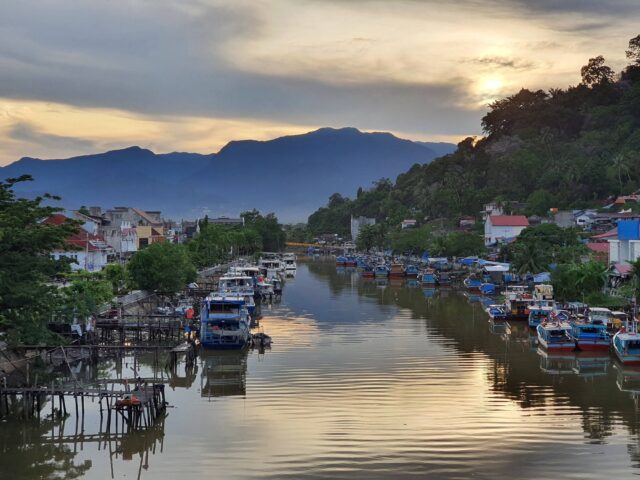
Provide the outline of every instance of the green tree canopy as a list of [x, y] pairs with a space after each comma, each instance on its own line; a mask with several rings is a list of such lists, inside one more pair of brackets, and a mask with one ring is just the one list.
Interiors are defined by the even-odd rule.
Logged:
[[58, 290], [49, 283], [52, 278], [69, 270], [68, 261], [56, 261], [49, 255], [53, 250], [65, 247], [65, 239], [77, 231], [77, 222], [66, 220], [62, 222], [42, 222], [62, 209], [43, 205], [43, 200], [55, 198], [48, 195], [30, 200], [16, 197], [14, 190], [16, 183], [32, 180], [28, 175], [15, 179], [9, 179], [0, 183], [0, 328], [6, 332], [10, 342], [35, 344], [53, 338], [46, 327], [59, 300]]
[[196, 270], [184, 245], [161, 242], [152, 245], [134, 254], [128, 265], [128, 269], [133, 281], [139, 289], [169, 293], [175, 293], [186, 287], [187, 284], [195, 280], [196, 276]]

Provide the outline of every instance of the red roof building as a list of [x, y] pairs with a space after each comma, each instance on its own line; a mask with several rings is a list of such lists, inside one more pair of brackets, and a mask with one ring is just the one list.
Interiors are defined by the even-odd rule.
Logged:
[[526, 216], [520, 215], [491, 215], [489, 218], [493, 226], [504, 227], [525, 227], [529, 226], [529, 222]]
[[529, 224], [527, 217], [520, 215], [490, 215], [485, 222], [485, 246], [501, 243], [507, 243], [513, 241]]

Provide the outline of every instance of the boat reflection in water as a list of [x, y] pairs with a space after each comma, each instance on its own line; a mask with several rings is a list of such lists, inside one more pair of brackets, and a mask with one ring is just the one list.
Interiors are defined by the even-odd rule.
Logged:
[[607, 352], [574, 352], [552, 351], [542, 348], [538, 348], [537, 352], [540, 357], [540, 369], [544, 372], [551, 375], [576, 375], [585, 379], [589, 379], [594, 377], [607, 375], [610, 364], [610, 357]]
[[201, 397], [246, 396], [246, 384], [247, 362], [249, 349], [245, 349], [240, 351], [221, 351], [217, 352], [207, 351], [202, 351]]

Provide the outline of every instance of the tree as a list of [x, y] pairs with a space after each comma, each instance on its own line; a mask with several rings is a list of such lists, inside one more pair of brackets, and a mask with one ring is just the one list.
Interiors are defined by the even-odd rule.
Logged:
[[130, 282], [129, 273], [124, 265], [113, 263], [107, 265], [102, 272], [106, 280], [111, 283], [113, 293], [117, 295], [126, 289]]
[[19, 183], [32, 180], [29, 175], [0, 182], [0, 329], [6, 331], [8, 340], [12, 343], [23, 343], [34, 344], [54, 339], [46, 327], [53, 310], [59, 302], [59, 295], [56, 287], [51, 285], [51, 278], [69, 271], [69, 263], [64, 260], [56, 261], [49, 255], [53, 250], [65, 247], [65, 239], [77, 231], [78, 222], [68, 219], [61, 222], [42, 222], [62, 210], [58, 208], [43, 205], [44, 200], [52, 200], [57, 198], [47, 195], [30, 200], [15, 197], [14, 187]]
[[63, 318], [68, 324], [75, 320], [85, 320], [91, 316], [96, 315], [104, 305], [110, 303], [114, 295], [114, 291], [112, 283], [105, 279], [104, 273], [92, 273], [81, 271], [70, 274], [71, 285], [62, 289], [62, 303], [60, 312]]
[[640, 65], [640, 35], [637, 36], [629, 40], [628, 47], [626, 51], [626, 57], [632, 60], [635, 65]]
[[134, 254], [128, 265], [132, 280], [140, 289], [173, 294], [185, 288], [187, 284], [195, 280], [196, 276], [196, 271], [185, 246], [166, 242], [159, 242], [152, 245]]
[[581, 70], [582, 83], [587, 86], [593, 87], [594, 86], [613, 82], [614, 76], [614, 71], [609, 67], [605, 65], [605, 61], [604, 56], [600, 55], [589, 59], [588, 64], [582, 67]]

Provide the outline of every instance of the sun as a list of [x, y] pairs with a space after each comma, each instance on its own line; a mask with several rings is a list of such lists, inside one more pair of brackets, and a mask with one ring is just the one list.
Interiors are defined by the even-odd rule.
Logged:
[[504, 83], [502, 79], [495, 77], [489, 77], [484, 80], [482, 84], [482, 90], [486, 93], [492, 94], [500, 91], [504, 85]]

